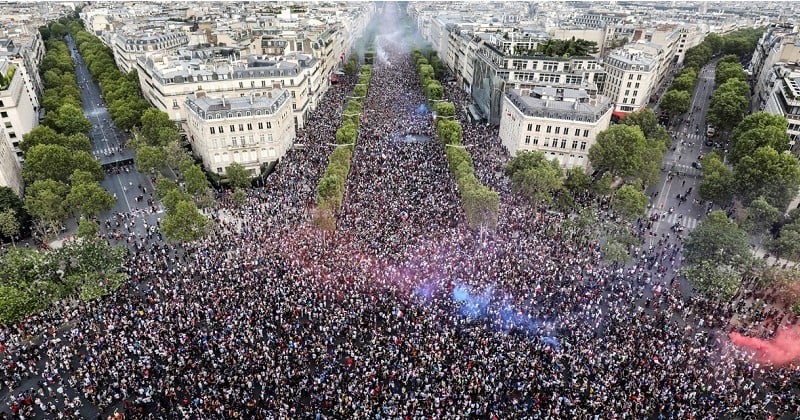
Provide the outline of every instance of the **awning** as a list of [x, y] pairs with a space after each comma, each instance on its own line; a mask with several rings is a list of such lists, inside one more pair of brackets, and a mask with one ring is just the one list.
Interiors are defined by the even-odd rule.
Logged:
[[625, 117], [627, 114], [626, 112], [620, 111], [612, 111], [612, 117], [620, 118], [620, 119]]

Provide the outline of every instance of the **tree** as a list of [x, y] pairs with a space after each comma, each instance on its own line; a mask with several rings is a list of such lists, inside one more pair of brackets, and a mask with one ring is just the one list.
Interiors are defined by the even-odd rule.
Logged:
[[149, 173], [159, 169], [163, 168], [166, 160], [164, 151], [162, 148], [145, 144], [137, 146], [135, 158], [138, 169], [144, 173]]
[[[762, 111], [760, 111], [747, 116], [737, 124], [735, 128], [732, 132], [732, 140], [735, 142], [742, 134], [754, 129], [763, 129], [769, 127], [775, 127], [786, 130], [788, 124], [788, 120], [784, 116], [776, 114], [772, 114]], [[776, 150], [780, 150], [778, 148], [774, 147]]]
[[49, 227], [55, 230], [65, 220], [68, 215], [65, 202], [69, 187], [63, 183], [52, 179], [45, 180], [37, 180], [27, 188], [25, 199], [25, 207], [29, 214], [38, 219], [43, 223], [44, 227]]
[[209, 221], [205, 216], [200, 213], [194, 203], [190, 201], [183, 200], [178, 202], [173, 210], [168, 211], [161, 225], [162, 232], [168, 240], [177, 241], [193, 241], [201, 238], [205, 234]]
[[768, 203], [764, 198], [760, 196], [751, 202], [749, 207], [747, 209], [747, 221], [751, 232], [758, 235], [760, 239], [762, 234], [772, 228], [772, 226], [778, 222], [782, 215], [778, 209]]
[[696, 85], [697, 77], [697, 71], [692, 68], [684, 68], [680, 75], [674, 79], [670, 89], [673, 90], [690, 92], [694, 91]]
[[428, 83], [425, 87], [425, 93], [427, 98], [432, 101], [441, 100], [443, 96], [443, 88], [441, 84], [437, 81], [433, 80]]
[[595, 143], [589, 150], [589, 158], [592, 164], [597, 170], [609, 172], [614, 175], [626, 178], [636, 175], [644, 165], [643, 156], [646, 146], [645, 137], [640, 128], [623, 124], [617, 124], [599, 133]]
[[500, 200], [499, 194], [487, 187], [476, 182], [461, 186], [461, 197], [467, 221], [472, 229], [477, 229], [484, 228], [493, 229], [497, 226]]
[[749, 254], [749, 244], [745, 233], [721, 211], [717, 210], [710, 213], [689, 235], [684, 246], [684, 254], [690, 265], [706, 261], [719, 266], [730, 265], [734, 266], [745, 259]]
[[[514, 172], [511, 178], [512, 187], [517, 191], [522, 193], [532, 200], [535, 205], [542, 203], [548, 203], [552, 201], [553, 194], [563, 186], [563, 174], [557, 160], [547, 161], [543, 157], [539, 164]], [[529, 152], [532, 153], [541, 153], [539, 152]]]
[[746, 114], [749, 104], [748, 97], [732, 91], [715, 91], [712, 95], [711, 104], [708, 112], [707, 119], [710, 123], [719, 128], [727, 130], [733, 128], [737, 122], [741, 120]]
[[743, 81], [747, 81], [747, 76], [738, 60], [734, 63], [724, 62], [720, 62], [716, 68], [715, 79], [715, 84], [720, 85], [732, 79], [737, 79]]
[[662, 109], [668, 113], [670, 117], [674, 117], [688, 111], [691, 105], [691, 92], [679, 90], [670, 90], [663, 95], [661, 100], [660, 107]]
[[185, 189], [187, 193], [193, 196], [197, 196], [205, 192], [208, 187], [209, 189], [209, 183], [204, 173], [199, 165], [193, 164], [188, 169], [183, 172], [182, 176], [185, 183]]
[[440, 141], [447, 145], [456, 145], [460, 144], [462, 138], [463, 130], [458, 121], [451, 119], [442, 119], [437, 121], [437, 134]]
[[455, 106], [452, 102], [438, 102], [434, 104], [434, 110], [437, 116], [444, 118], [454, 117], [456, 113]]
[[646, 194], [632, 185], [625, 185], [618, 189], [614, 196], [612, 204], [614, 211], [621, 215], [625, 220], [633, 220], [645, 214], [649, 200]]
[[653, 110], [648, 108], [642, 108], [642, 109], [626, 114], [625, 117], [620, 120], [620, 124], [631, 126], [639, 127], [646, 139], [659, 138], [665, 135], [668, 135], [663, 127], [658, 123], [658, 118]]
[[12, 246], [14, 243], [14, 238], [19, 234], [20, 230], [20, 226], [15, 213], [13, 209], [8, 208], [0, 212], [0, 235], [7, 237], [12, 239]]
[[730, 300], [741, 286], [741, 274], [735, 269], [728, 265], [718, 265], [710, 261], [700, 261], [680, 270], [691, 282], [694, 288], [702, 293], [724, 301]]
[[141, 123], [140, 134], [148, 145], [162, 147], [171, 142], [180, 140], [180, 135], [174, 122], [170, 120], [168, 115], [164, 112], [151, 107], [141, 114]]
[[785, 209], [800, 187], [800, 168], [796, 157], [787, 153], [779, 153], [769, 146], [765, 146], [757, 149], [752, 155], [743, 157], [735, 168], [734, 177], [737, 193], [746, 205], [759, 196], [764, 196], [767, 202], [779, 209]]
[[733, 175], [729, 168], [725, 165], [716, 153], [709, 153], [702, 161], [702, 171], [703, 175], [699, 185], [699, 195], [702, 199], [711, 201], [719, 205], [723, 205], [728, 203], [733, 193], [734, 186]]
[[608, 240], [603, 244], [601, 248], [603, 252], [604, 261], [625, 264], [631, 261], [630, 253], [623, 244], [613, 240]]
[[24, 207], [24, 203], [14, 191], [8, 187], [0, 187], [0, 211], [8, 210], [8, 209], [12, 210], [21, 229], [21, 235], [24, 231], [27, 225], [29, 225], [30, 217]]
[[33, 147], [25, 154], [25, 163], [22, 173], [23, 178], [27, 183], [32, 183], [38, 180], [51, 179], [63, 182], [66, 182], [74, 169], [74, 165], [72, 161], [72, 152], [63, 146], [55, 144], [41, 144]]
[[760, 147], [768, 146], [778, 152], [782, 152], [789, 149], [789, 137], [785, 127], [768, 126], [763, 128], [755, 128], [740, 134], [734, 139], [732, 148], [729, 157], [730, 162], [735, 166], [739, 163], [744, 156], [751, 155]]
[[327, 203], [332, 210], [336, 211], [341, 205], [343, 199], [344, 187], [344, 182], [339, 175], [327, 174], [321, 178], [317, 188], [317, 204]]
[[337, 144], [354, 144], [356, 140], [358, 132], [358, 127], [354, 124], [350, 122], [346, 122], [336, 132], [335, 136]]
[[91, 239], [96, 237], [98, 233], [99, 229], [98, 223], [92, 220], [82, 218], [79, 223], [77, 229], [76, 235], [80, 238], [87, 239]]
[[56, 112], [48, 112], [46, 117], [44, 123], [62, 134], [68, 136], [79, 133], [84, 134], [88, 133], [92, 126], [92, 124], [85, 116], [80, 107], [68, 103], [60, 106]]
[[116, 201], [112, 194], [107, 191], [97, 181], [87, 182], [73, 183], [66, 198], [67, 204], [71, 207], [76, 210], [79, 215], [88, 218], [96, 217], [102, 212], [111, 209]]
[[31, 130], [31, 131], [23, 135], [23, 140], [20, 144], [20, 148], [23, 152], [27, 152], [34, 146], [41, 144], [54, 144], [64, 146], [66, 146], [65, 141], [65, 137], [46, 125], [39, 125]]
[[606, 196], [610, 194], [612, 188], [613, 178], [610, 173], [606, 172], [590, 186], [594, 193], [599, 196]]
[[565, 170], [565, 177], [563, 187], [574, 196], [587, 192], [589, 190], [591, 182], [591, 178], [582, 167], [576, 167]]
[[773, 239], [768, 242], [768, 248], [780, 258], [787, 258], [796, 261], [800, 260], [800, 231], [796, 228], [782, 229], [778, 237]]
[[245, 188], [250, 186], [250, 174], [241, 164], [237, 163], [233, 163], [226, 168], [226, 174], [228, 181], [229, 185], [235, 189]]
[[162, 148], [164, 154], [165, 162], [169, 167], [176, 171], [183, 167], [188, 167], [189, 164], [193, 164], [194, 160], [186, 149], [181, 145], [180, 141], [171, 141]]
[[244, 190], [240, 188], [236, 188], [231, 196], [231, 201], [237, 206], [241, 206], [245, 204], [246, 200], [246, 194]]

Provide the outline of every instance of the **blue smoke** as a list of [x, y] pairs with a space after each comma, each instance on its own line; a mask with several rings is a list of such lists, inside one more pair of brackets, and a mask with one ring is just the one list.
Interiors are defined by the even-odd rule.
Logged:
[[462, 315], [477, 318], [485, 316], [493, 294], [493, 288], [491, 287], [487, 288], [482, 294], [476, 294], [467, 286], [459, 284], [456, 284], [453, 290], [452, 294], [454, 301], [463, 303], [461, 310]]

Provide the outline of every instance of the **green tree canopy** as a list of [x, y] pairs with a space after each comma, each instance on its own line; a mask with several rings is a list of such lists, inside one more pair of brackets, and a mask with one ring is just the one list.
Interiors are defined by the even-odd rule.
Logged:
[[689, 235], [684, 246], [684, 254], [691, 265], [706, 261], [718, 266], [735, 266], [746, 259], [750, 252], [746, 233], [739, 228], [737, 224], [728, 219], [724, 212], [717, 210], [710, 213]]
[[194, 203], [190, 201], [183, 200], [178, 202], [172, 210], [168, 211], [161, 225], [162, 232], [167, 239], [173, 241], [193, 241], [203, 237], [209, 224], [209, 220], [203, 215], [198, 210]]
[[553, 194], [563, 186], [563, 173], [556, 159], [547, 161], [543, 153], [532, 151], [521, 151], [506, 167], [506, 172], [511, 178], [512, 187], [532, 200], [535, 205], [552, 201]]
[[755, 128], [740, 134], [733, 141], [733, 146], [729, 155], [729, 160], [734, 166], [738, 164], [744, 156], [752, 155], [759, 147], [768, 146], [777, 151], [782, 152], [789, 149], [789, 136], [785, 127], [768, 126], [763, 128]]
[[741, 274], [733, 267], [725, 265], [721, 266], [711, 261], [700, 261], [681, 270], [681, 271], [690, 281], [695, 289], [706, 295], [725, 301], [731, 299], [736, 293], [741, 286]]
[[592, 164], [597, 170], [610, 172], [614, 175], [626, 178], [634, 176], [639, 172], [644, 164], [644, 156], [646, 145], [645, 136], [638, 127], [619, 124], [612, 126], [598, 134], [595, 144], [589, 149], [589, 158]]
[[769, 146], [759, 148], [751, 155], [743, 157], [736, 166], [734, 172], [734, 177], [737, 193], [746, 205], [758, 196], [762, 196], [772, 205], [781, 210], [785, 209], [800, 187], [800, 168], [796, 157], [786, 153], [779, 153]]
[[624, 185], [617, 190], [612, 201], [612, 208], [626, 220], [633, 220], [644, 215], [649, 201], [647, 195], [639, 189], [631, 185]]
[[240, 164], [235, 162], [226, 168], [226, 176], [228, 180], [229, 185], [235, 189], [246, 188], [250, 186], [250, 175], [248, 171]]
[[691, 105], [691, 95], [689, 91], [675, 90], [670, 90], [664, 94], [661, 100], [660, 107], [672, 117], [682, 114], [688, 111]]
[[699, 195], [702, 199], [711, 201], [719, 205], [726, 205], [730, 200], [734, 190], [734, 183], [732, 171], [722, 161], [716, 153], [709, 153], [702, 161], [702, 168], [703, 176], [699, 185]]

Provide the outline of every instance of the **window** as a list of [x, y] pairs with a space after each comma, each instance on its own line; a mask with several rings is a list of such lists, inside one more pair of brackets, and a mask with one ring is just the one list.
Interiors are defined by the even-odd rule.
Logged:
[[246, 140], [245, 136], [240, 136], [240, 142], [242, 146], [246, 145], [245, 139]]
[[238, 126], [238, 130], [241, 132], [242, 131], [244, 131], [244, 126], [243, 124], [239, 124]]
[[246, 111], [245, 114], [245, 116], [249, 116], [247, 117], [251, 116], [251, 112], [250, 111]]
[[292, 98], [296, 98], [296, 93], [295, 91], [291, 91], [291, 94]]
[[17, 137], [15, 133], [16, 132], [9, 132], [9, 138], [13, 139]]
[[640, 86], [640, 83], [636, 82], [638, 83], [635, 83], [635, 87], [637, 90]]
[[546, 128], [546, 133], [551, 133], [552, 127], [548, 125]]
[[569, 135], [569, 129], [568, 127], [564, 127], [564, 135]]
[[2, 111], [1, 113], [0, 111], [0, 117], [4, 118], [8, 118], [8, 113], [6, 111]]
[[0, 107], [4, 107], [4, 104], [2, 100], [0, 100]]
[[624, 95], [627, 96], [629, 96], [630, 92], [630, 90], [625, 90], [625, 91]]
[[627, 86], [629, 89], [632, 85], [632, 82], [627, 82]]
[[178, 101], [175, 99], [173, 99], [173, 108], [176, 109], [180, 106], [178, 106]]
[[578, 141], [577, 140], [573, 140], [572, 145], [572, 149], [577, 149], [578, 145]]
[[231, 140], [232, 146], [236, 147], [237, 145], [237, 140], [236, 136], [232, 136], [234, 137], [231, 137]]
[[210, 127], [210, 134], [213, 134], [211, 135], [215, 134], [215, 129], [214, 127]]
[[530, 137], [529, 135], [525, 137], [525, 144], [530, 144], [531, 140], [531, 135]]
[[533, 124], [529, 123], [527, 126], [527, 131], [532, 131], [532, 128]]
[[250, 134], [252, 135], [249, 136], [250, 144], [255, 144], [255, 139], [254, 135]]
[[239, 84], [238, 83], [240, 89], [245, 87], [243, 85], [243, 82], [240, 81]]
[[587, 143], [585, 142], [581, 142], [580, 149], [581, 150], [585, 150], [586, 148]]
[[292, 105], [292, 109], [295, 110], [296, 110], [296, 105], [294, 102]]
[[222, 118], [221, 117], [221, 114], [219, 113], [217, 113], [215, 118], [218, 119]]
[[628, 79], [631, 80], [633, 79], [633, 74], [629, 74], [629, 75]]
[[634, 97], [638, 95], [638, 91], [634, 90], [633, 93], [633, 95]]
[[230, 132], [233, 132], [231, 133], [235, 132], [235, 125], [232, 124], [228, 127], [230, 128]]
[[555, 134], [560, 134], [561, 128], [562, 127], [555, 127]]
[[588, 129], [584, 129], [583, 132], [583, 137], [588, 137], [589, 135], [589, 131]]
[[538, 132], [542, 131], [541, 130], [541, 125], [537, 124], [535, 127], [535, 131]]
[[252, 129], [252, 123], [247, 123], [247, 129], [248, 131], [252, 131], [253, 127]]
[[267, 121], [266, 124], [267, 129], [271, 129], [272, 127], [271, 122]]
[[566, 147], [567, 141], [566, 139], [562, 139], [561, 142], [561, 146], [559, 146], [563, 149], [567, 148]]
[[259, 130], [263, 130], [263, 124], [262, 122], [258, 122], [258, 128]]
[[12, 128], [12, 123], [7, 121], [7, 122], [4, 123], [6, 129], [7, 128]]
[[545, 147], [549, 147], [549, 144], [550, 138], [545, 138], [543, 146]]
[[273, 142], [274, 141], [273, 136], [271, 133], [268, 133], [267, 137], [269, 142]]
[[638, 81], [642, 80], [642, 76], [640, 73], [638, 76], [637, 74], [637, 79], [635, 80], [640, 80]]
[[533, 144], [536, 145], [538, 145], [539, 141], [539, 139], [538, 138], [534, 138], [533, 140]]
[[241, 112], [237, 112], [236, 115], [238, 117], [242, 117], [242, 113]]
[[264, 134], [260, 134], [259, 139], [260, 143], [265, 143], [265, 136]]
[[224, 132], [224, 127], [222, 126], [218, 126], [218, 132], [219, 134], [223, 134]]

